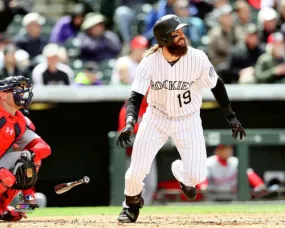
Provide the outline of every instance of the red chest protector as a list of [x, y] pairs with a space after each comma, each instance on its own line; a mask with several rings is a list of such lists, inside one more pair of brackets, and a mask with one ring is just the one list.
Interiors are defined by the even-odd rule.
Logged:
[[0, 158], [2, 157], [13, 144], [13, 143], [23, 135], [26, 129], [26, 121], [24, 115], [19, 111], [17, 111], [15, 116], [12, 115], [1, 108], [0, 109]]

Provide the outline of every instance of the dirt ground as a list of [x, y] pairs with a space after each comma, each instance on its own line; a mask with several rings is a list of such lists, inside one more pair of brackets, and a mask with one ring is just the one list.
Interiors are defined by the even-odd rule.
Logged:
[[132, 227], [141, 228], [154, 228], [159, 227], [163, 228], [178, 227], [189, 228], [193, 227], [196, 228], [221, 227], [225, 228], [230, 227], [243, 227], [241, 228], [253, 227], [264, 228], [262, 227], [275, 228], [279, 227], [281, 228], [285, 227], [285, 213], [269, 214], [242, 214], [238, 213], [232, 214], [227, 213], [225, 214], [212, 214], [166, 215], [168, 216], [160, 215], [141, 215], [136, 224], [119, 224], [116, 220], [116, 216], [106, 215], [85, 216], [55, 217], [33, 217], [17, 222], [12, 223], [0, 222], [0, 228], [32, 228], [36, 227], [51, 228], [60, 228], [64, 227], [73, 228], [96, 228], [94, 227], [103, 228], [107, 228], [111, 227], [124, 228]]

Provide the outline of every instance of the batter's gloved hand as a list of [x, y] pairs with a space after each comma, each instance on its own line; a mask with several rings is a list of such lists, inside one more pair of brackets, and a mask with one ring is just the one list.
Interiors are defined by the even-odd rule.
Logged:
[[246, 135], [246, 133], [244, 129], [241, 124], [235, 116], [233, 117], [227, 117], [228, 122], [230, 127], [231, 127], [232, 131], [232, 137], [236, 139], [239, 133], [241, 141]]
[[[122, 131], [119, 134], [116, 140], [117, 147], [120, 144], [123, 149], [124, 146], [124, 142], [126, 146], [131, 144], [130, 137], [132, 136], [134, 129], [134, 124], [135, 122], [133, 117], [130, 116], [127, 118], [126, 125]], [[130, 117], [132, 118], [129, 118]]]

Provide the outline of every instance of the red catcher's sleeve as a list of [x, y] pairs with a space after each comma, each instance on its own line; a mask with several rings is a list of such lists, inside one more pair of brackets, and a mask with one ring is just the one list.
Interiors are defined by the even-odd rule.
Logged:
[[51, 149], [49, 145], [41, 138], [37, 138], [33, 140], [23, 149], [28, 150], [30, 150], [34, 152], [35, 154], [35, 161], [43, 159], [47, 157], [51, 154]]

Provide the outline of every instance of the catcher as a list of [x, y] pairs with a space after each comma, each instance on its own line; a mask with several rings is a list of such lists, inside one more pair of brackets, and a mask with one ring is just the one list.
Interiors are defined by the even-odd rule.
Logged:
[[[32, 90], [32, 84], [30, 79], [20, 76], [11, 76], [0, 81], [0, 164], [0, 219], [7, 221], [16, 221], [27, 217], [25, 213], [21, 212], [16, 212], [14, 208], [9, 205], [15, 196], [21, 191], [25, 194], [33, 195], [34, 193], [33, 187], [37, 180], [37, 172], [42, 159], [50, 155], [51, 151], [49, 145], [35, 133], [35, 129], [31, 121], [23, 115], [20, 109], [27, 110], [32, 100], [33, 95]], [[20, 147], [21, 151], [11, 152], [7, 152], [14, 142]]]

